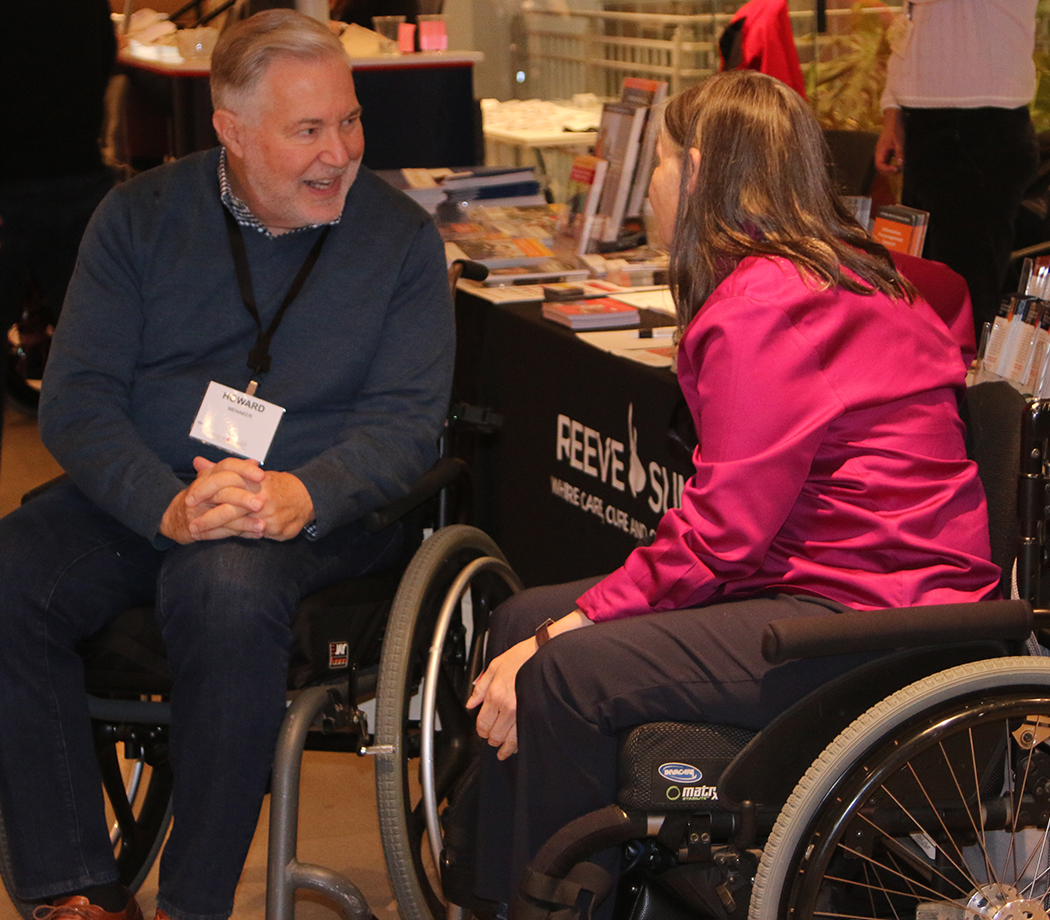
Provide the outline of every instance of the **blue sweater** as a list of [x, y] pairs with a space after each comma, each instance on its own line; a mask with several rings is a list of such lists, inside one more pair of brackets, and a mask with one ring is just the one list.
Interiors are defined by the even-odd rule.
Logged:
[[[227, 455], [188, 436], [209, 381], [244, 389], [252, 376], [246, 362], [257, 330], [241, 299], [227, 237], [217, 179], [218, 150], [212, 150], [151, 170], [116, 188], [99, 207], [86, 233], [47, 365], [39, 413], [43, 441], [74, 482], [97, 504], [139, 534], [156, 541], [163, 512], [193, 474], [192, 459], [199, 454], [215, 461]], [[266, 460], [267, 468], [294, 473], [309, 490], [320, 536], [401, 495], [436, 458], [436, 439], [446, 414], [454, 353], [454, 324], [441, 239], [424, 211], [363, 167], [348, 194], [341, 222], [332, 228], [317, 263], [270, 344], [272, 368], [262, 379], [257, 395], [287, 409]], [[247, 228], [244, 232], [256, 299], [265, 329], [321, 230], [307, 230], [271, 238]]]

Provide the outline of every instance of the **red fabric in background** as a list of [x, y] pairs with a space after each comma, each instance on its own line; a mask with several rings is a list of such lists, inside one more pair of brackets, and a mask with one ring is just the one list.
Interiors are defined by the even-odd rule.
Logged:
[[[743, 19], [740, 39], [742, 59], [736, 69], [754, 70], [775, 77], [794, 89], [805, 98], [805, 84], [790, 22], [786, 0], [749, 0], [733, 16], [729, 28], [733, 28], [733, 24]], [[720, 52], [720, 69], [726, 70], [726, 61]]]
[[965, 280], [956, 272], [942, 263], [891, 251], [897, 270], [916, 287], [921, 295], [948, 327], [953, 339], [958, 343], [968, 367], [976, 355], [976, 341], [973, 314], [969, 292]]

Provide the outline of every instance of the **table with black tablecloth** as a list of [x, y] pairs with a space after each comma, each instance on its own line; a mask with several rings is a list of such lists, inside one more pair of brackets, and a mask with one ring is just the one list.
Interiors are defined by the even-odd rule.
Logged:
[[[494, 435], [457, 437], [457, 452], [469, 459], [474, 475], [474, 521], [494, 538], [527, 585], [550, 583], [605, 573], [619, 565], [639, 540], [649, 536], [667, 507], [678, 505], [685, 480], [692, 474], [691, 451], [696, 439], [675, 375], [668, 369], [650, 367], [598, 349], [577, 339], [573, 332], [541, 318], [540, 303], [493, 304], [461, 291], [457, 297], [458, 349], [454, 399], [493, 410], [503, 416], [503, 427]], [[642, 310], [643, 326], [666, 325], [670, 318]]]

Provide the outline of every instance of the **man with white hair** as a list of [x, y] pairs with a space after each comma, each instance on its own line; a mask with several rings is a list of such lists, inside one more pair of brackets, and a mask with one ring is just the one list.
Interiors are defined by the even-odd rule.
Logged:
[[85, 238], [45, 376], [40, 415], [42, 438], [70, 478], [0, 520], [0, 732], [17, 742], [0, 745], [0, 799], [16, 895], [53, 906], [51, 919], [138, 920], [142, 911], [118, 880], [103, 810], [77, 643], [128, 607], [154, 602], [173, 674], [170, 745], [174, 776], [174, 823], [161, 863], [158, 918], [222, 920], [231, 914], [235, 888], [257, 821], [281, 720], [292, 618], [301, 595], [389, 564], [401, 554], [400, 526], [371, 535], [358, 523], [363, 514], [402, 495], [434, 459], [450, 386], [454, 331], [442, 246], [427, 214], [361, 166], [364, 139], [349, 61], [327, 27], [291, 10], [273, 10], [247, 19], [223, 34], [212, 58], [213, 121], [222, 146], [152, 170], [116, 188], [99, 207]]

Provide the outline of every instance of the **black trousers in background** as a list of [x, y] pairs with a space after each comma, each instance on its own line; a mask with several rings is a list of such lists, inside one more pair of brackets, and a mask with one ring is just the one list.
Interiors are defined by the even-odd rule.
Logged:
[[928, 211], [930, 215], [923, 257], [945, 263], [966, 279], [973, 304], [976, 332], [979, 339], [983, 323], [993, 321], [1001, 298], [1014, 236], [1014, 227], [1021, 203], [1038, 166], [1038, 149], [1027, 107], [1012, 109], [988, 107], [980, 108], [902, 108], [905, 137], [905, 159], [902, 200], [905, 205]]
[[[509, 902], [525, 867], [547, 839], [570, 820], [614, 802], [617, 788], [617, 733], [624, 729], [652, 721], [705, 721], [758, 729], [819, 685], [876, 656], [861, 654], [796, 662], [774, 667], [763, 661], [760, 645], [763, 626], [776, 619], [845, 612], [843, 605], [817, 598], [781, 595], [714, 604], [704, 608], [661, 613], [605, 622], [554, 637], [522, 667], [517, 678], [519, 752], [502, 763], [488, 747], [483, 758], [476, 870], [476, 893], [491, 900]], [[576, 599], [598, 578], [563, 585], [529, 589], [501, 605], [494, 614], [489, 642], [490, 658], [532, 634], [547, 617], [558, 618], [574, 609]], [[619, 853], [612, 849], [596, 860], [612, 873], [617, 872]], [[608, 916], [613, 900], [609, 898], [600, 916]]]

